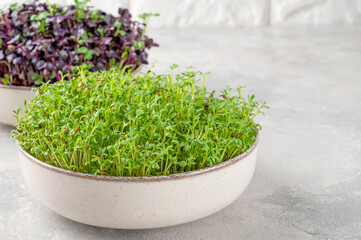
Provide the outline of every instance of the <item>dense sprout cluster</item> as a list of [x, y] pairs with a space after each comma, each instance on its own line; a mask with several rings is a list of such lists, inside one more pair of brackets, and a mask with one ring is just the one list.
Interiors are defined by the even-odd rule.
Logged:
[[254, 143], [260, 126], [253, 121], [254, 117], [261, 113], [263, 108], [267, 108], [264, 102], [254, 100], [254, 95], [243, 98], [239, 87], [237, 97], [230, 97], [231, 88], [226, 88], [219, 99], [214, 92], [208, 93], [205, 87], [199, 87], [195, 82], [206, 81], [206, 74], [190, 70], [177, 74], [173, 74], [174, 66], [167, 75], [157, 75], [150, 71], [134, 76], [118, 69], [93, 73], [80, 70], [77, 76], [68, 81], [62, 81], [53, 85], [45, 84], [40, 88], [36, 97], [27, 107], [23, 117], [20, 108], [17, 112], [17, 128], [12, 135], [27, 152], [44, 162], [68, 170], [96, 175], [127, 176], [148, 176], [165, 175], [184, 172], [212, 166], [248, 151]]
[[113, 66], [122, 68], [126, 66], [134, 69], [143, 64], [147, 64], [147, 54], [145, 50], [157, 45], [152, 39], [144, 35], [145, 28], [149, 17], [153, 14], [144, 14], [140, 16], [144, 21], [144, 25], [132, 20], [131, 16], [127, 9], [118, 9], [120, 15], [116, 17], [99, 10], [94, 10], [85, 6], [88, 1], [75, 0], [75, 5], [69, 6], [61, 6], [54, 4], [34, 2], [21, 4], [13, 4], [7, 9], [0, 10], [0, 84], [11, 85], [29, 86], [40, 85], [48, 81], [53, 83], [62, 79], [58, 72], [70, 73], [73, 66], [87, 64], [92, 71], [108, 69]]

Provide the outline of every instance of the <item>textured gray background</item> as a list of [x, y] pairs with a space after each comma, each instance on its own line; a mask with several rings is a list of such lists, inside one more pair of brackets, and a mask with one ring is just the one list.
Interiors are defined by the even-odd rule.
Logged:
[[30, 194], [21, 174], [15, 144], [8, 138], [11, 128], [0, 124], [0, 239], [168, 239], [354, 239], [361, 239], [361, 71], [361, 28], [349, 26], [341, 27], [254, 29], [207, 29], [157, 30], [150, 33], [162, 47], [151, 51], [151, 62], [155, 62], [157, 71], [164, 72], [170, 64], [177, 63], [183, 66], [196, 66], [199, 70], [212, 72], [208, 84], [209, 90], [219, 90], [228, 85], [232, 86], [247, 85], [246, 91], [268, 102], [271, 107], [266, 116], [259, 119], [263, 126], [257, 167], [254, 178], [245, 193], [231, 206], [207, 218], [187, 224], [161, 229], [136, 231], [104, 229], [88, 226], [65, 219], [44, 207]]

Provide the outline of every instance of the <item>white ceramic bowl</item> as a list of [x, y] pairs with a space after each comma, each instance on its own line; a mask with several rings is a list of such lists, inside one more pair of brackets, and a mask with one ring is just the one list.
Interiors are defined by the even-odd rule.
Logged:
[[99, 176], [93, 177], [92, 175], [73, 172], [54, 167], [38, 160], [19, 147], [19, 151], [24, 177], [32, 193], [46, 206], [60, 215], [78, 222], [101, 227], [127, 229], [143, 229], [163, 227], [180, 224], [196, 220], [212, 214], [228, 206], [239, 197], [249, 184], [254, 172], [256, 161], [258, 142], [258, 136], [254, 145], [248, 152], [232, 159], [212, 167], [185, 173], [153, 177], [117, 177]]
[[14, 115], [13, 110], [15, 110], [20, 107], [24, 108], [24, 100], [30, 101], [31, 100], [35, 97], [36, 93], [32, 91], [31, 92], [31, 87], [9, 86], [0, 85], [0, 123], [15, 126], [16, 122], [16, 118], [12, 115]]
[[[8, 125], [15, 126], [16, 124], [16, 119], [14, 116], [13, 110], [20, 108], [18, 107], [24, 108], [24, 99], [28, 102], [34, 98], [36, 94], [36, 92], [31, 91], [32, 87], [12, 86], [0, 85], [0, 123]], [[141, 69], [142, 69], [143, 65], [141, 65], [131, 73], [134, 75], [138, 74]]]

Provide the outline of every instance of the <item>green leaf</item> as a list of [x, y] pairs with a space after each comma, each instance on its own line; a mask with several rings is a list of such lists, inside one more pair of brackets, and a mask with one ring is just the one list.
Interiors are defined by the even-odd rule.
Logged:
[[134, 40], [133, 43], [136, 50], [145, 48], [145, 45], [143, 41], [140, 41], [138, 42]]
[[179, 165], [180, 167], [184, 167], [188, 165], [187, 164], [185, 161], [181, 161]]
[[151, 13], [144, 13], [137, 16], [145, 21], [152, 16], [160, 16], [160, 14], [158, 13], [153, 13], [155, 14]]
[[145, 44], [144, 41], [140, 41], [139, 43], [138, 41], [138, 45], [139, 49], [144, 49], [145, 48]]
[[38, 78], [35, 82], [35, 85], [40, 85], [44, 84], [43, 80], [39, 78], [39, 80]]
[[86, 40], [88, 39], [88, 34], [85, 30], [83, 34], [81, 37], [81, 39]]
[[115, 22], [113, 25], [114, 27], [119, 28], [123, 25], [122, 24], [121, 22]]
[[30, 19], [31, 21], [38, 20], [38, 15], [34, 14], [32, 15], [31, 15]]
[[38, 28], [39, 29], [44, 33], [45, 33], [45, 28], [46, 20], [42, 20]]
[[9, 76], [7, 75], [4, 76], [6, 77], [1, 78], [1, 82], [2, 81], [4, 85], [8, 85], [10, 83]]
[[17, 10], [20, 6], [19, 7], [18, 3], [14, 3], [10, 4], [9, 8], [13, 11]]
[[41, 20], [46, 19], [49, 15], [50, 17], [50, 13], [48, 12], [42, 12], [38, 15], [37, 20]]
[[128, 56], [128, 51], [127, 53], [126, 51], [122, 53], [121, 57], [124, 59], [126, 59]]
[[84, 10], [88, 2], [89, 4], [90, 0], [82, 0], [84, 1], [78, 0], [74, 0], [76, 8], [79, 10]]
[[61, 5], [54, 3], [53, 5], [52, 3], [52, 7], [55, 11], [56, 10], [61, 7]]
[[109, 62], [109, 64], [111, 67], [115, 66], [116, 62], [114, 58], [111, 58]]
[[87, 52], [88, 52], [88, 48], [87, 48], [83, 46], [84, 47], [80, 47], [77, 52], [83, 54]]
[[150, 16], [150, 14], [148, 13], [144, 13], [139, 15], [138, 16], [138, 17], [144, 20]]
[[76, 13], [76, 17], [79, 21], [80, 20], [84, 19], [84, 12], [83, 11], [79, 11]]
[[170, 66], [170, 69], [173, 70], [180, 67], [178, 66], [180, 65], [174, 64]]
[[100, 28], [97, 29], [98, 32], [101, 36], [102, 38], [104, 35], [104, 29]]
[[85, 55], [85, 59], [87, 60], [91, 60], [93, 56], [94, 52], [93, 50], [89, 50]]
[[119, 33], [123, 38], [126, 34], [127, 33], [123, 30], [120, 30]]
[[36, 85], [40, 85], [44, 84], [43, 79], [43, 78], [40, 74], [36, 73], [34, 73], [31, 78], [32, 78], [32, 81], [33, 79]]
[[37, 80], [40, 76], [41, 78], [41, 75], [36, 73], [35, 73], [31, 76], [32, 80], [36, 81], [34, 80]]
[[103, 15], [100, 15], [98, 14], [99, 10], [91, 10], [89, 11], [90, 13], [90, 18], [94, 20], [103, 18]]

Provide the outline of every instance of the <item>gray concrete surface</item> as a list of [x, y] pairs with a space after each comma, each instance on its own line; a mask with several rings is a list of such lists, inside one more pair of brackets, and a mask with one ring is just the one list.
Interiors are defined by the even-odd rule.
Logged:
[[196, 66], [199, 70], [212, 72], [208, 84], [209, 90], [219, 90], [228, 85], [235, 87], [241, 85], [248, 86], [246, 90], [267, 101], [271, 107], [266, 116], [258, 120], [263, 124], [257, 168], [251, 184], [241, 197], [229, 207], [207, 218], [183, 225], [160, 229], [135, 231], [106, 229], [88, 226], [65, 219], [42, 206], [30, 193], [21, 174], [15, 144], [8, 137], [12, 128], [0, 125], [0, 239], [174, 239], [361, 239], [361, 41], [361, 27], [337, 27], [264, 29], [211, 29], [157, 30], [150, 33], [162, 46], [151, 52], [151, 62], [155, 62], [157, 71], [164, 72], [169, 64], [176, 63], [182, 66]]

